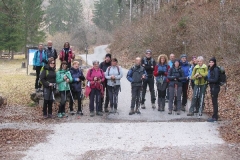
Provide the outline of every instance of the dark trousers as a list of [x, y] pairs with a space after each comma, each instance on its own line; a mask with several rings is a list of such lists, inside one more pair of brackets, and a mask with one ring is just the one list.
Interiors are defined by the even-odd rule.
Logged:
[[120, 85], [115, 85], [117, 86], [107, 86], [108, 94], [109, 94], [110, 106], [111, 108], [115, 107], [113, 108], [117, 109], [118, 99], [118, 94], [120, 89]]
[[[59, 109], [58, 113], [65, 113], [65, 107], [67, 98], [69, 94], [69, 91], [64, 92], [66, 91], [60, 91], [61, 99], [60, 106], [59, 104]], [[72, 109], [73, 111], [73, 108], [70, 108], [70, 111]]]
[[218, 119], [218, 95], [220, 91], [220, 86], [218, 85], [210, 85], [210, 89], [211, 95], [213, 106], [213, 113], [212, 118]]
[[193, 91], [194, 89], [195, 84], [194, 81], [191, 81], [191, 86]]
[[195, 85], [194, 88], [193, 96], [192, 98], [191, 105], [189, 109], [189, 112], [192, 113], [194, 112], [194, 108], [198, 109], [199, 107], [199, 112], [202, 113], [204, 105], [204, 101], [206, 88], [206, 85]]
[[[104, 97], [101, 97], [101, 103], [102, 101], [101, 109], [102, 107], [104, 102], [104, 108], [108, 108], [109, 102], [109, 92], [108, 94], [107, 84], [105, 83], [103, 87], [104, 87], [104, 90], [106, 94], [106, 96]], [[105, 97], [105, 101], [104, 100]]]
[[90, 112], [93, 112], [94, 110], [94, 101], [96, 105], [96, 111], [98, 112], [102, 112], [102, 108], [101, 97], [101, 91], [97, 89], [91, 89], [90, 96], [90, 102], [89, 104]]
[[131, 108], [133, 109], [135, 106], [136, 104], [136, 108], [139, 108], [140, 104], [140, 94], [142, 87], [140, 86], [132, 86], [131, 89], [132, 98], [131, 101]]
[[178, 87], [176, 88], [172, 86], [169, 86], [169, 110], [171, 111], [173, 110], [174, 96], [175, 98], [177, 109], [178, 110], [182, 109], [181, 108], [181, 99], [182, 87]]
[[184, 83], [182, 83], [182, 105], [185, 106], [186, 106], [187, 102], [188, 94], [187, 95], [188, 91], [188, 87], [189, 83], [188, 81]]
[[141, 102], [143, 105], [146, 99], [145, 98], [147, 86], [148, 84], [151, 96], [151, 103], [155, 103], [156, 97], [155, 98], [154, 83], [154, 77], [150, 78], [149, 78], [144, 81], [143, 80], [143, 85], [142, 98], [142, 102]]
[[[82, 108], [81, 103], [82, 105], [81, 100], [81, 92], [72, 92], [72, 94], [73, 98], [77, 97], [76, 98], [78, 102], [78, 111], [82, 111]], [[71, 96], [70, 98], [70, 103], [69, 108], [70, 106], [70, 111], [73, 111], [73, 100]]]
[[44, 98], [43, 111], [43, 115], [47, 115], [47, 113], [50, 115], [52, 115], [52, 108], [53, 100], [45, 100]]
[[42, 66], [36, 66], [36, 76], [35, 85], [35, 89], [41, 88], [42, 85], [39, 83], [39, 79], [40, 73]]

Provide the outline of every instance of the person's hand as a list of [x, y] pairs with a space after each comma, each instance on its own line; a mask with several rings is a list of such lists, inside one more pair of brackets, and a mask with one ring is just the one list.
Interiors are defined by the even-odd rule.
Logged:
[[144, 75], [142, 75], [142, 79], [145, 79], [147, 77]]
[[150, 67], [153, 68], [153, 66]]
[[49, 87], [52, 87], [54, 85], [51, 83], [49, 83]]
[[197, 78], [199, 75], [199, 73], [197, 73], [193, 76]]
[[81, 80], [79, 78], [75, 78], [75, 81], [78, 82]]
[[145, 64], [142, 64], [143, 67], [145, 67]]
[[100, 79], [96, 82], [101, 83], [101, 79]]
[[94, 77], [94, 81], [97, 81], [97, 77]]
[[114, 80], [115, 78], [114, 74], [113, 76], [112, 74], [111, 79]]
[[67, 78], [66, 74], [64, 77], [64, 80], [68, 79]]
[[164, 71], [158, 71], [158, 75], [164, 75]]
[[69, 83], [71, 81], [68, 79], [66, 79], [66, 82]]

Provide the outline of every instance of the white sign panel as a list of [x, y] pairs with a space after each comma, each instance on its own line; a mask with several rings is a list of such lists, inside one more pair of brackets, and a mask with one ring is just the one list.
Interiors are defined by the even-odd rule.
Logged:
[[28, 52], [29, 55], [27, 56], [29, 56], [28, 61], [29, 59], [28, 65], [33, 65], [33, 61], [34, 55], [37, 50], [38, 49], [29, 49]]

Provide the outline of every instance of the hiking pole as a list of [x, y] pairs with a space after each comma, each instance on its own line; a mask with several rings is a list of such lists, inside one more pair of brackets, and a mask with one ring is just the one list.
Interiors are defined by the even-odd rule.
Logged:
[[140, 111], [136, 114], [141, 114], [140, 109], [140, 104], [142, 100], [143, 84], [143, 80], [142, 80], [140, 89], [139, 100], [137, 106], [137, 110]]
[[75, 104], [74, 100], [71, 89], [70, 88], [69, 82], [68, 84], [70, 93], [73, 103]]

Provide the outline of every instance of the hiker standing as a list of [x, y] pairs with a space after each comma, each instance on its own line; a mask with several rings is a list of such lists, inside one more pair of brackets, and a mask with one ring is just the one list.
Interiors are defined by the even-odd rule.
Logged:
[[103, 88], [103, 84], [105, 80], [104, 72], [99, 67], [99, 61], [95, 60], [94, 62], [93, 60], [93, 68], [89, 69], [87, 75], [88, 85], [89, 85], [91, 89], [90, 96], [90, 101], [89, 105], [90, 111], [90, 116], [92, 117], [95, 115], [94, 110], [94, 102], [95, 100], [96, 110], [96, 115], [103, 116], [102, 110], [102, 106], [101, 97], [102, 97], [104, 93]]
[[[198, 65], [195, 66], [193, 71], [191, 77], [194, 81], [195, 84], [193, 94], [191, 105], [189, 109], [189, 114], [188, 112], [187, 116], [193, 116], [194, 114], [194, 107], [196, 107], [196, 109], [195, 113], [199, 113], [199, 116], [203, 115], [202, 114], [204, 102], [206, 88], [206, 84], [207, 84], [206, 78], [208, 74], [208, 69], [206, 65], [204, 63], [203, 65], [204, 59], [202, 56], [197, 57]], [[199, 103], [196, 102], [198, 101]], [[198, 104], [200, 105], [197, 105]]]
[[209, 60], [209, 65], [208, 80], [210, 88], [211, 95], [212, 99], [213, 109], [213, 113], [212, 118], [210, 118], [206, 121], [210, 122], [213, 122], [218, 120], [218, 95], [220, 91], [219, 74], [219, 68], [217, 66], [216, 60], [214, 57]]
[[118, 94], [120, 90], [120, 79], [123, 77], [122, 68], [118, 66], [118, 60], [115, 58], [113, 58], [111, 64], [113, 64], [109, 67], [107, 69], [105, 73], [105, 77], [107, 80], [107, 88], [109, 96], [110, 104], [111, 111], [109, 112], [113, 113], [117, 111], [118, 98]]
[[156, 81], [158, 93], [158, 111], [165, 111], [165, 101], [166, 91], [168, 84], [168, 80], [167, 78], [168, 72], [170, 68], [168, 64], [168, 59], [166, 55], [165, 54], [161, 54], [158, 58], [158, 64], [155, 66], [154, 71], [154, 76], [156, 77]]
[[49, 58], [53, 57], [51, 58], [54, 58], [55, 61], [58, 57], [56, 49], [55, 49], [52, 47], [53, 45], [52, 41], [48, 41], [47, 44], [47, 48], [45, 50], [47, 54], [48, 59]]
[[36, 91], [37, 92], [41, 90], [41, 86], [42, 86], [39, 82], [39, 77], [41, 69], [45, 64], [46, 62], [47, 64], [48, 58], [46, 53], [43, 49], [43, 44], [39, 44], [38, 46], [38, 50], [34, 53], [33, 64], [34, 67], [33, 67], [36, 71], [35, 89]]
[[[56, 76], [56, 81], [58, 85], [58, 89], [60, 93], [61, 97], [61, 101], [59, 106], [58, 117], [61, 118], [65, 116], [65, 106], [67, 98], [67, 97], [69, 94], [70, 87], [69, 83], [73, 82], [72, 81], [72, 77], [70, 72], [69, 71], [67, 65], [69, 64], [65, 61], [62, 61], [61, 64], [60, 69], [57, 71]], [[70, 113], [74, 112], [73, 111], [73, 108], [70, 108]]]
[[146, 93], [147, 85], [149, 86], [150, 94], [151, 94], [151, 98], [152, 108], [154, 109], [156, 108], [155, 104], [156, 96], [155, 98], [154, 81], [154, 77], [153, 72], [156, 65], [156, 63], [152, 56], [152, 52], [151, 50], [147, 50], [145, 54], [145, 56], [142, 60], [141, 63], [142, 65], [145, 69], [147, 73], [148, 77], [143, 83], [142, 100], [141, 104], [141, 108], [144, 109], [146, 108], [144, 103], [145, 101], [145, 97]]
[[56, 88], [56, 79], [55, 66], [55, 62], [53, 58], [50, 58], [48, 62], [48, 65], [44, 66], [44, 67], [40, 75], [40, 80], [43, 85], [43, 95], [44, 99], [43, 110], [43, 117], [46, 118], [52, 118], [52, 106], [54, 99], [54, 91]]
[[[135, 65], [128, 71], [127, 76], [128, 81], [131, 83], [131, 92], [132, 96], [131, 103], [131, 111], [130, 109], [129, 115], [131, 115], [136, 114], [134, 113], [140, 114], [139, 108], [140, 106], [140, 93], [142, 89], [143, 83], [143, 81], [147, 79], [147, 73], [144, 68], [144, 67], [141, 66], [141, 58], [139, 57], [137, 57], [135, 61]], [[135, 106], [135, 104], [136, 105], [136, 109]], [[135, 107], [135, 111], [134, 110]]]
[[70, 49], [70, 44], [69, 42], [65, 42], [64, 45], [64, 47], [60, 53], [59, 58], [61, 62], [66, 61], [67, 63], [67, 67], [70, 68], [71, 68], [71, 64], [72, 62], [75, 58], [75, 56], [71, 48]]
[[[175, 56], [172, 52], [169, 56], [169, 59], [168, 64], [170, 67], [170, 69], [173, 65], [174, 60], [175, 62]], [[166, 102], [170, 101], [169, 100], [169, 89], [167, 85], [166, 94]]]
[[82, 82], [83, 80], [84, 82], [85, 78], [82, 71], [79, 67], [79, 63], [78, 61], [74, 61], [72, 65], [72, 69], [71, 67], [70, 71], [73, 81], [72, 79], [71, 87], [70, 90], [71, 88], [72, 96], [74, 96], [70, 98], [70, 108], [73, 108], [73, 98], [74, 97], [77, 97], [78, 105], [78, 107], [77, 114], [82, 115], [83, 115], [82, 108]]
[[[109, 102], [109, 96], [107, 86], [107, 81], [106, 78], [103, 84], [103, 88], [106, 94], [105, 101], [104, 99], [104, 95], [101, 99], [102, 105], [102, 107], [104, 102], [105, 102], [104, 106], [104, 110], [105, 112], [109, 112], [108, 108]], [[105, 61], [101, 62], [99, 66], [100, 68], [100, 70], [101, 68], [103, 72], [107, 72], [106, 71], [109, 66], [111, 66], [111, 54], [107, 53], [105, 56]]]
[[195, 81], [191, 79], [191, 76], [194, 68], [197, 64], [198, 62], [197, 61], [197, 57], [196, 56], [192, 56], [191, 66], [189, 70], [189, 74], [191, 82], [191, 86], [193, 90], [194, 88], [194, 84], [195, 86], [194, 82]]
[[188, 91], [188, 87], [190, 78], [191, 78], [189, 74], [189, 70], [191, 67], [190, 63], [187, 60], [187, 56], [186, 54], [182, 54], [180, 58], [181, 59], [180, 62], [181, 69], [182, 69], [184, 74], [183, 77], [185, 78], [182, 78], [182, 103], [181, 110], [184, 111], [185, 111], [186, 105], [187, 105]]
[[180, 65], [180, 61], [179, 60], [175, 60], [175, 62], [173, 64], [172, 69], [171, 67], [168, 73], [168, 78], [170, 82], [169, 83], [169, 110], [168, 114], [172, 114], [173, 106], [174, 96], [177, 102], [177, 115], [180, 115], [181, 105], [181, 96], [183, 83], [182, 81], [185, 77], [184, 78], [184, 73]]

